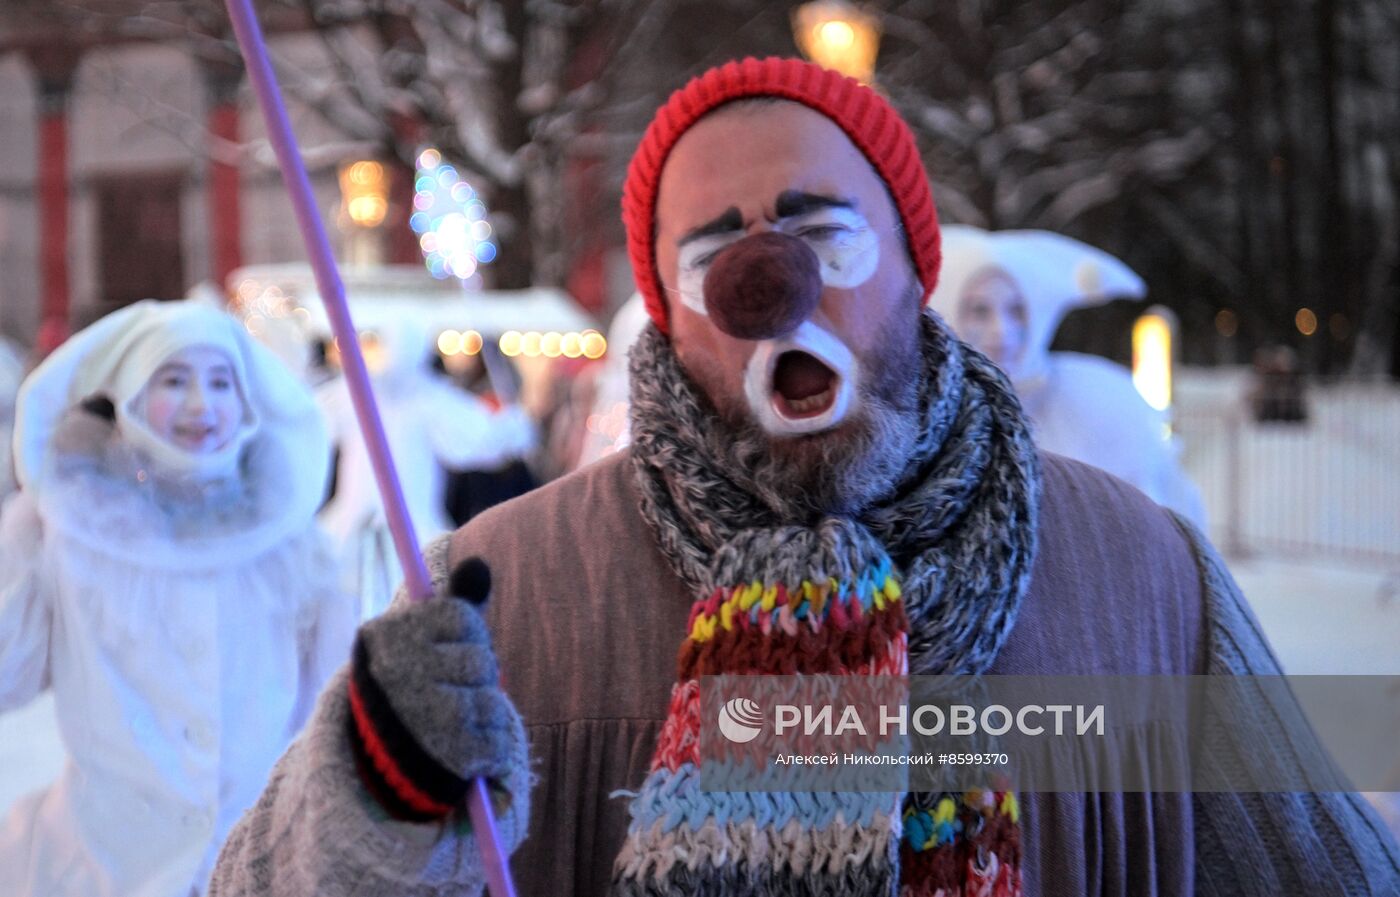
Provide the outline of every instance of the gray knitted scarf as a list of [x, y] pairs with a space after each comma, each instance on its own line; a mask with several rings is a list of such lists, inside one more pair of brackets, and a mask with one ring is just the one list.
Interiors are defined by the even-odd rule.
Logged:
[[697, 678], [715, 673], [980, 674], [991, 665], [1014, 623], [1034, 557], [1039, 470], [1027, 423], [1007, 380], [986, 358], [956, 340], [935, 315], [921, 319], [917, 437], [892, 493], [853, 515], [813, 515], [804, 501], [773, 494], [725, 439], [732, 433], [684, 372], [669, 342], [650, 326], [631, 354], [632, 454], [645, 517], [674, 572], [696, 595], [671, 706], [646, 782], [632, 801], [629, 835], [615, 866], [615, 894], [740, 894], [891, 893], [917, 869], [913, 892], [1019, 894], [1019, 846], [1014, 795], [999, 807], [990, 795], [943, 812], [985, 814], [962, 830], [978, 833], [981, 869], [957, 867], [969, 844], [933, 824], [945, 795], [839, 795], [727, 794], [719, 807], [696, 783]]
[[670, 343], [649, 325], [630, 355], [632, 455], [642, 496], [642, 512], [681, 582], [702, 594], [720, 584], [755, 578], [784, 581], [809, 575], [815, 547], [841, 567], [847, 553], [886, 552], [899, 570], [911, 628], [910, 669], [915, 674], [977, 674], [987, 669], [1009, 633], [1028, 579], [1034, 552], [1039, 478], [1038, 461], [1026, 419], [1007, 379], [987, 358], [956, 339], [934, 313], [921, 315], [921, 354], [926, 366], [919, 395], [920, 434], [895, 494], [873, 504], [856, 518], [827, 518], [811, 528], [794, 519], [800, 506], [774, 507], [757, 498], [760, 488], [718, 448], [726, 428], [680, 366]]

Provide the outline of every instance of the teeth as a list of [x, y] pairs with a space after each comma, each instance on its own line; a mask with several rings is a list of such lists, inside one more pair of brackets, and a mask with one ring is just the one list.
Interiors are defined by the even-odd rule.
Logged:
[[829, 387], [820, 393], [804, 399], [787, 401], [788, 406], [797, 413], [803, 414], [819, 410], [828, 404], [831, 398], [831, 388]]

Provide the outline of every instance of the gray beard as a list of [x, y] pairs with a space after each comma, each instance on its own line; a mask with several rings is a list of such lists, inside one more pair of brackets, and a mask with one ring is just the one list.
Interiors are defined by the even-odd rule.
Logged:
[[809, 523], [824, 515], [854, 515], [892, 494], [902, 479], [920, 432], [919, 398], [928, 375], [920, 354], [917, 319], [899, 345], [888, 346], [861, 378], [859, 409], [856, 416], [836, 429], [799, 437], [776, 437], [767, 433], [754, 419], [746, 404], [738, 400], [717, 409], [720, 425], [706, 436], [712, 456], [743, 481], [748, 489], [783, 520], [795, 523]]

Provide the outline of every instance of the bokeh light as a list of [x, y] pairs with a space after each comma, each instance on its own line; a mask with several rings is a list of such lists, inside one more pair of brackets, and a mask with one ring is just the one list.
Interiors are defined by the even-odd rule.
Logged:
[[487, 210], [470, 184], [463, 180], [454, 166], [444, 163], [438, 150], [426, 149], [419, 154], [414, 201], [415, 213], [410, 219], [411, 228], [420, 235], [419, 243], [428, 270], [436, 279], [454, 277], [465, 282], [475, 277], [481, 265], [490, 263], [498, 256], [498, 249], [491, 240], [493, 229], [486, 220]]

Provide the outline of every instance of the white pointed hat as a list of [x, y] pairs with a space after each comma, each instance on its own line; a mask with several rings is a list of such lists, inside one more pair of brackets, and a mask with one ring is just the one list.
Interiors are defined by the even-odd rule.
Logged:
[[1066, 313], [1074, 308], [1096, 305], [1116, 298], [1143, 298], [1147, 291], [1145, 282], [1129, 266], [1110, 254], [1073, 238], [1041, 230], [1014, 230], [991, 232], [965, 225], [943, 225], [942, 230], [943, 265], [938, 285], [928, 304], [956, 330], [958, 307], [968, 286], [979, 276], [990, 270], [1000, 271], [1016, 285], [1026, 304], [1028, 320], [1027, 355], [1043, 356], [1047, 352], [1056, 330]]

